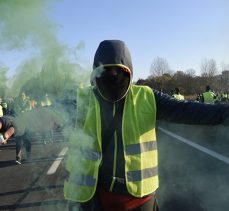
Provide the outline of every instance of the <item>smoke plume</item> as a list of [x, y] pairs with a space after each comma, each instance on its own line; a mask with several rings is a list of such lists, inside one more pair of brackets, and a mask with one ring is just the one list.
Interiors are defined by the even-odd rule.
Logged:
[[[38, 108], [20, 113], [17, 113], [13, 119], [17, 126], [17, 135], [23, 135], [25, 130], [30, 134], [41, 134], [43, 130], [52, 129], [51, 127], [62, 128], [62, 132], [63, 140], [66, 140], [69, 135], [69, 130], [73, 125], [75, 114], [75, 104], [72, 103], [76, 97], [76, 89], [79, 85], [89, 83], [89, 68], [82, 67], [80, 63], [80, 53], [85, 47], [83, 41], [74, 47], [70, 47], [58, 40], [58, 24], [53, 22], [48, 15], [51, 5], [59, 0], [0, 0], [0, 52], [4, 52], [18, 54], [25, 54], [26, 58], [18, 65], [14, 71], [13, 77], [9, 80], [7, 89], [5, 83], [1, 81], [0, 87], [1, 95], [5, 98], [11, 98], [15, 100], [12, 104], [14, 110], [15, 103], [20, 100], [21, 92], [25, 93], [28, 98], [37, 102], [41, 102], [44, 96], [48, 95], [52, 101], [52, 108]], [[9, 68], [0, 64], [0, 72], [6, 74]], [[71, 58], [75, 58], [74, 62]], [[10, 102], [7, 106], [11, 106]]]

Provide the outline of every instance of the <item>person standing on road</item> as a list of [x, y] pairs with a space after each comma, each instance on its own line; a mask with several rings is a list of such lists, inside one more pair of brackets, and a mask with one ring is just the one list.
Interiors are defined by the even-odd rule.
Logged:
[[201, 97], [202, 101], [202, 102], [210, 104], [214, 104], [217, 99], [217, 98], [216, 94], [212, 91], [211, 90], [210, 86], [208, 85], [207, 84], [206, 89], [204, 93], [203, 92]]
[[141, 211], [152, 211], [159, 210], [156, 199], [155, 194], [159, 186], [158, 173], [158, 163], [156, 133], [156, 120], [164, 120], [170, 122], [193, 124], [216, 124], [225, 123], [229, 115], [229, 106], [221, 105], [211, 105], [186, 101], [178, 101], [170, 96], [145, 86], [134, 85], [131, 83], [133, 72], [132, 63], [130, 53], [125, 43], [120, 40], [104, 40], [99, 45], [94, 57], [93, 69], [91, 77], [91, 86], [79, 88], [77, 91], [76, 127], [73, 131], [69, 141], [69, 148], [65, 164], [66, 172], [66, 179], [64, 183], [64, 195], [65, 199], [69, 200], [69, 210], [75, 210], [94, 211], [103, 210], [108, 211], [115, 210], [126, 211], [124, 210]]
[[[53, 129], [44, 128], [43, 133], [42, 131], [42, 135], [43, 143], [44, 145], [48, 143], [53, 143]], [[52, 101], [49, 97], [47, 93], [46, 93], [44, 97], [41, 101], [41, 105], [43, 108], [47, 108], [47, 109], [52, 106]]]
[[30, 160], [31, 156], [31, 146], [32, 148], [31, 139], [33, 134], [38, 133], [42, 134], [44, 130], [53, 128], [58, 126], [62, 127], [65, 123], [63, 116], [55, 111], [48, 109], [40, 108], [36, 108], [36, 109], [26, 112], [20, 114], [15, 117], [10, 117], [6, 116], [0, 117], [0, 133], [3, 135], [2, 140], [2, 144], [7, 144], [10, 137], [14, 137], [16, 142], [16, 163], [21, 165], [23, 155], [22, 154], [22, 148], [24, 144], [26, 151], [25, 160]]

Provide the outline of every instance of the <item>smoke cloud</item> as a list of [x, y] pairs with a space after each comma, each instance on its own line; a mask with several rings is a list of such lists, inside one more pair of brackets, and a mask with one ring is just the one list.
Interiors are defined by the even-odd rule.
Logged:
[[[43, 130], [51, 130], [51, 127], [61, 127], [63, 139], [67, 139], [69, 135], [69, 131], [73, 125], [75, 114], [75, 104], [72, 103], [76, 97], [76, 88], [83, 84], [89, 84], [90, 69], [87, 66], [82, 68], [80, 53], [85, 49], [85, 45], [82, 41], [77, 45], [73, 47], [60, 42], [57, 35], [58, 31], [58, 24], [53, 22], [48, 15], [51, 5], [59, 0], [0, 0], [0, 52], [20, 53], [25, 54], [26, 58], [16, 67], [13, 77], [7, 82], [7, 79], [0, 81], [1, 96], [14, 99], [13, 106], [13, 110], [17, 100], [20, 101], [19, 97], [23, 91], [30, 100], [41, 102], [47, 93], [52, 101], [52, 108], [38, 108], [20, 113], [17, 113], [13, 119], [17, 127], [17, 135], [22, 135], [26, 131], [31, 134], [41, 134]], [[0, 72], [4, 77], [9, 68], [3, 65], [0, 65]], [[76, 158], [81, 157], [77, 155]]]
[[[50, 86], [54, 86], [53, 83], [57, 84], [64, 79], [65, 84], [67, 84], [70, 78], [78, 82], [88, 82], [89, 75], [88, 71], [84, 69], [78, 64], [70, 62], [69, 58], [72, 56], [78, 58], [79, 51], [83, 51], [84, 45], [83, 41], [73, 48], [76, 50], [74, 52], [65, 44], [58, 41], [57, 37], [58, 25], [49, 18], [47, 14], [52, 4], [59, 0], [27, 1], [29, 0], [0, 0], [0, 50], [3, 51], [18, 51], [16, 52], [25, 51], [23, 53], [27, 51], [32, 52], [25, 61], [16, 68], [16, 75], [14, 77], [13, 90], [10, 94], [14, 93], [21, 88], [17, 84], [23, 84], [42, 71], [47, 85], [47, 78], [54, 80], [48, 82]], [[69, 55], [71, 53], [74, 55]]]
[[43, 46], [44, 48], [45, 45], [56, 46], [57, 42], [56, 38], [55, 33], [57, 29], [56, 25], [49, 19], [46, 13], [48, 6], [51, 1], [46, 0], [42, 1], [15, 0], [10, 1], [6, 0], [0, 0], [0, 25], [1, 33], [0, 38], [1, 48], [5, 50], [11, 50], [25, 48], [32, 44], [35, 47]]
[[[201, 211], [206, 210], [217, 211], [226, 210], [228, 207], [228, 202], [226, 199], [229, 195], [227, 179], [227, 176], [229, 172], [226, 164], [205, 154], [205, 153], [196, 149], [158, 131], [159, 174], [160, 185], [157, 192], [160, 208], [163, 210], [173, 210], [175, 207], [177, 211], [187, 211], [196, 210]], [[215, 126], [193, 125], [187, 125], [161, 122], [157, 122], [159, 126], [189, 140], [190, 141], [217, 152], [223, 155], [228, 155], [228, 152], [224, 149], [228, 149], [228, 137], [227, 128], [220, 125]]]

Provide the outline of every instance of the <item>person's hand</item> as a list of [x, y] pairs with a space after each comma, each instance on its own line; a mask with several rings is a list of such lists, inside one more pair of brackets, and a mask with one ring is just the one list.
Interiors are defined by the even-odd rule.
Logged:
[[5, 139], [3, 140], [2, 141], [3, 146], [5, 144], [7, 144], [7, 140]]
[[7, 139], [5, 139], [3, 135], [0, 135], [0, 143], [4, 145], [5, 144], [7, 144]]
[[0, 134], [0, 143], [3, 144], [4, 138], [2, 134]]

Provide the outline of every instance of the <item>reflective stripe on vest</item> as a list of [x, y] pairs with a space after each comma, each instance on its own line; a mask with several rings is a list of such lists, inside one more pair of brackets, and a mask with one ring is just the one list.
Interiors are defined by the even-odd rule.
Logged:
[[126, 150], [126, 154], [129, 155], [140, 154], [141, 152], [152, 151], [150, 150], [155, 150], [157, 149], [157, 145], [155, 141], [151, 141], [147, 142], [139, 143], [135, 144], [127, 145], [125, 149]]
[[69, 182], [76, 185], [87, 186], [95, 187], [94, 186], [96, 185], [96, 181], [94, 177], [93, 179], [93, 176], [83, 175], [74, 175], [74, 177], [72, 173], [71, 176], [67, 179], [68, 181]]
[[173, 94], [173, 97], [178, 100], [184, 100], [184, 96], [180, 94]]
[[[138, 197], [142, 197], [153, 192], [157, 189], [158, 185], [157, 160], [157, 150], [155, 130], [156, 114], [156, 108], [154, 95], [151, 89], [145, 86], [131, 86], [125, 100], [125, 103], [123, 112], [122, 133], [124, 149], [125, 167], [126, 183], [128, 191], [131, 195]], [[78, 178], [76, 179], [65, 180], [64, 191], [65, 198], [73, 201], [84, 202], [90, 200], [94, 195], [98, 178], [98, 173], [101, 160], [101, 124], [99, 103], [90, 88], [86, 90], [78, 90], [77, 107], [78, 121], [85, 134], [80, 133], [76, 133], [70, 141], [75, 147], [83, 148], [83, 144], [79, 144], [80, 142], [87, 143], [84, 147], [88, 150], [97, 152], [96, 156], [91, 156], [96, 159], [88, 159], [85, 152], [79, 156], [71, 150], [68, 151], [68, 158], [66, 162], [66, 168], [70, 174], [70, 178]], [[89, 178], [96, 183], [89, 182], [84, 178]], [[80, 101], [82, 100], [87, 101], [86, 106]], [[94, 186], [86, 185], [88, 184], [95, 184]], [[82, 178], [83, 182], [77, 180]], [[84, 137], [89, 141], [84, 141]]]
[[128, 181], [134, 182], [137, 181], [142, 181], [140, 180], [145, 179], [157, 176], [158, 172], [158, 168], [156, 167], [151, 167], [153, 168], [141, 169], [143, 170], [130, 171], [127, 173], [128, 177]]

